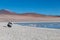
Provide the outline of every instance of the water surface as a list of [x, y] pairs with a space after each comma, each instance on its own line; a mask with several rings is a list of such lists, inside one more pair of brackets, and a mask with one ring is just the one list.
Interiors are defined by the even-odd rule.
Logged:
[[60, 29], [60, 22], [39, 22], [33, 23], [29, 22], [31, 23], [14, 23], [19, 25], [26, 26], [37, 27], [48, 28], [56, 28]]

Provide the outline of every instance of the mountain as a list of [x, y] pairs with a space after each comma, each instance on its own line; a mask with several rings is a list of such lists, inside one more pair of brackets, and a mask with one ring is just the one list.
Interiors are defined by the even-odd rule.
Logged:
[[47, 17], [45, 16], [52, 17], [60, 17], [60, 16], [53, 16], [49, 15], [51, 16], [47, 15], [40, 14], [34, 13], [19, 13], [21, 14], [17, 13], [19, 14], [13, 12], [7, 11], [9, 10], [2, 9], [1, 11], [0, 9], [0, 14], [4, 14], [15, 15], [26, 16], [37, 17]]
[[19, 15], [28, 16], [32, 16], [37, 17], [41, 17], [44, 16], [42, 17], [46, 16], [46, 15], [34, 13], [24, 13]]
[[0, 14], [16, 14], [14, 13], [4, 9], [2, 9], [1, 11], [0, 9]]
[[12, 14], [10, 15], [14, 14], [22, 16], [32, 16], [36, 17], [47, 16], [45, 15], [34, 13], [23, 13], [19, 14], [8, 11], [9, 10], [2, 9], [1, 11], [0, 9], [0, 14]]

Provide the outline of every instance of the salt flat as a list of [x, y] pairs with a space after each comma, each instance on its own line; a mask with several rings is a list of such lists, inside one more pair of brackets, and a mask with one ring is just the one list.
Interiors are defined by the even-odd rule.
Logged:
[[[15, 24], [13, 24], [11, 28], [9, 28], [5, 25], [7, 25], [7, 22], [0, 22], [0, 40], [60, 40], [60, 29], [55, 29], [43, 28], [31, 27], [23, 26]], [[7, 27], [4, 27], [5, 26]]]

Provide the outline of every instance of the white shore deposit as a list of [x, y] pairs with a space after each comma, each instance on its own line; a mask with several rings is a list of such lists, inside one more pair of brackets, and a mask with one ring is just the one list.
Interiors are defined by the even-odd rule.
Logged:
[[[6, 26], [7, 25], [7, 22], [0, 22], [0, 40], [60, 40], [60, 29], [50, 29], [50, 28], [37, 28], [37, 27], [28, 27], [28, 26], [21, 26], [21, 25], [13, 24], [12, 27], [10, 28]], [[6, 27], [5, 26], [6, 26]]]

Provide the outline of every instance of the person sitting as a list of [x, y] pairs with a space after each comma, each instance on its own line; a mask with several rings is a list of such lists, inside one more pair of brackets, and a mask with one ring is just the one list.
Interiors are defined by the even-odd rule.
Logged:
[[10, 22], [8, 22], [7, 26], [10, 27], [12, 27], [12, 23]]

